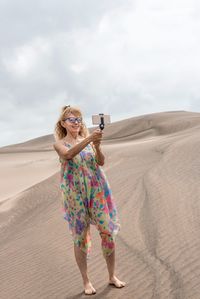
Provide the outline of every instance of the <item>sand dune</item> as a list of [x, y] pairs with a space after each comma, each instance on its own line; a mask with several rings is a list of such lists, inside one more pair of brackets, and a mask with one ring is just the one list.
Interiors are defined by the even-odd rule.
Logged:
[[1, 180], [0, 199], [0, 203], [5, 200], [14, 196], [26, 189], [38, 183], [54, 174], [59, 166], [59, 162], [55, 159], [55, 155], [52, 150], [48, 152], [41, 151], [39, 152], [27, 152], [23, 151], [14, 153], [0, 153], [0, 166], [1, 164], [0, 172]]
[[[200, 186], [199, 182], [200, 164], [200, 114], [182, 111], [174, 111], [140, 116], [114, 123], [105, 128], [103, 147], [106, 157], [105, 171], [110, 182], [118, 208], [122, 227], [117, 239], [117, 274], [127, 282], [127, 286], [119, 290], [107, 285], [107, 277], [106, 266], [102, 257], [98, 232], [92, 227], [93, 244], [91, 257], [88, 262], [90, 277], [98, 292], [92, 298], [168, 299], [200, 299], [200, 293]], [[59, 184], [59, 166], [57, 154], [52, 150], [53, 136], [48, 135], [20, 144], [0, 148], [1, 173], [2, 179], [0, 211], [0, 299], [32, 299], [49, 298], [70, 299], [86, 298], [83, 293], [81, 278], [73, 256], [73, 246], [66, 222], [62, 219]]]

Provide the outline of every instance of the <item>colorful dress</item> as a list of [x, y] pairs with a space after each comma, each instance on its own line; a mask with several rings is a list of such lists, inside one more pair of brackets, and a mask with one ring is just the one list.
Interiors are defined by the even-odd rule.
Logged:
[[[104, 256], [111, 254], [115, 246], [115, 237], [119, 230], [120, 226], [115, 203], [111, 191], [110, 187], [103, 170], [97, 163], [94, 150], [92, 146], [89, 143], [83, 150], [72, 159], [66, 160], [59, 158], [61, 165], [60, 187], [62, 192], [62, 210], [64, 213], [64, 217], [68, 222], [70, 232], [73, 238], [74, 243], [89, 256], [91, 248], [90, 223], [96, 226], [101, 237], [102, 252]], [[72, 147], [72, 145], [65, 143], [68, 148]]]

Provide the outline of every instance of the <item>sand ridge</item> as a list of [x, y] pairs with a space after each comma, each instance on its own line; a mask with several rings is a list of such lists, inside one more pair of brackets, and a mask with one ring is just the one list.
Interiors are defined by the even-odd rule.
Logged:
[[[118, 207], [121, 224], [121, 230], [117, 238], [116, 251], [117, 258], [116, 269], [121, 279], [127, 282], [126, 288], [118, 290], [108, 285], [106, 266], [101, 253], [99, 234], [92, 226], [92, 253], [88, 263], [90, 277], [97, 291], [93, 298], [113, 298], [148, 299], [152, 298], [165, 299], [199, 299], [200, 289], [200, 240], [199, 236], [200, 218], [200, 189], [199, 184], [200, 154], [200, 114], [186, 111], [172, 112], [158, 113], [137, 117], [114, 123], [105, 129], [103, 147], [106, 157], [105, 171], [110, 183]], [[0, 277], [1, 281], [0, 298], [38, 299], [42, 298], [87, 298], [83, 293], [82, 281], [73, 254], [73, 246], [67, 225], [62, 216], [60, 208], [59, 171], [58, 157], [52, 148], [53, 136], [43, 137], [21, 144], [0, 148], [0, 160], [3, 164], [1, 174], [4, 179], [5, 191], [22, 181], [20, 189], [15, 188], [15, 195], [7, 196], [2, 192], [4, 200], [0, 204]], [[25, 159], [19, 158], [22, 153]]]

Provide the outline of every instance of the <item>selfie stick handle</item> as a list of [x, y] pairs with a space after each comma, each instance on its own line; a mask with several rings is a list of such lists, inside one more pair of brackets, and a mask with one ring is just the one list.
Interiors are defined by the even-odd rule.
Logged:
[[99, 114], [101, 122], [99, 125], [100, 129], [103, 130], [104, 128], [104, 124], [105, 126], [104, 121], [104, 114], [102, 113]]

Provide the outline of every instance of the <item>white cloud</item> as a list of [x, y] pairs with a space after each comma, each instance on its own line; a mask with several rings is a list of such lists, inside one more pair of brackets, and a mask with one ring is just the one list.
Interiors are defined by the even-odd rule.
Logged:
[[10, 56], [10, 52], [9, 55], [3, 57], [2, 61], [7, 71], [14, 75], [14, 76], [25, 77], [33, 72], [37, 70], [38, 67], [48, 53], [50, 49], [49, 48], [49, 44], [44, 39], [40, 38], [37, 38], [32, 41], [28, 43], [21, 46], [15, 48], [11, 57]]
[[78, 74], [86, 70], [86, 65], [82, 64], [83, 65], [79, 64], [74, 64], [70, 66], [70, 69], [74, 72]]
[[[188, 110], [199, 111], [200, 77], [200, 61], [199, 57], [200, 47], [199, 33], [200, 29], [200, 6], [197, 0], [170, 0], [165, 2], [158, 0], [119, 0], [95, 2], [91, 0], [81, 0], [67, 1], [59, 0], [57, 4], [53, 1], [39, 1], [28, 3], [22, 0], [19, 8], [13, 0], [8, 0], [4, 6], [4, 13], [0, 10], [1, 23], [0, 32], [3, 40], [0, 58], [0, 89], [1, 101], [5, 102], [4, 109], [1, 114], [6, 115], [3, 111], [16, 111], [12, 115], [12, 127], [8, 125], [6, 135], [12, 129], [20, 142], [23, 135], [21, 130], [26, 126], [25, 116], [29, 114], [29, 122], [28, 127], [31, 133], [37, 132], [42, 135], [47, 130], [51, 133], [62, 105], [69, 104], [81, 107], [87, 120], [93, 114], [101, 112], [112, 114], [113, 120], [151, 112], [170, 110]], [[9, 25], [16, 29], [9, 31]], [[1, 30], [7, 26], [7, 32]]]

